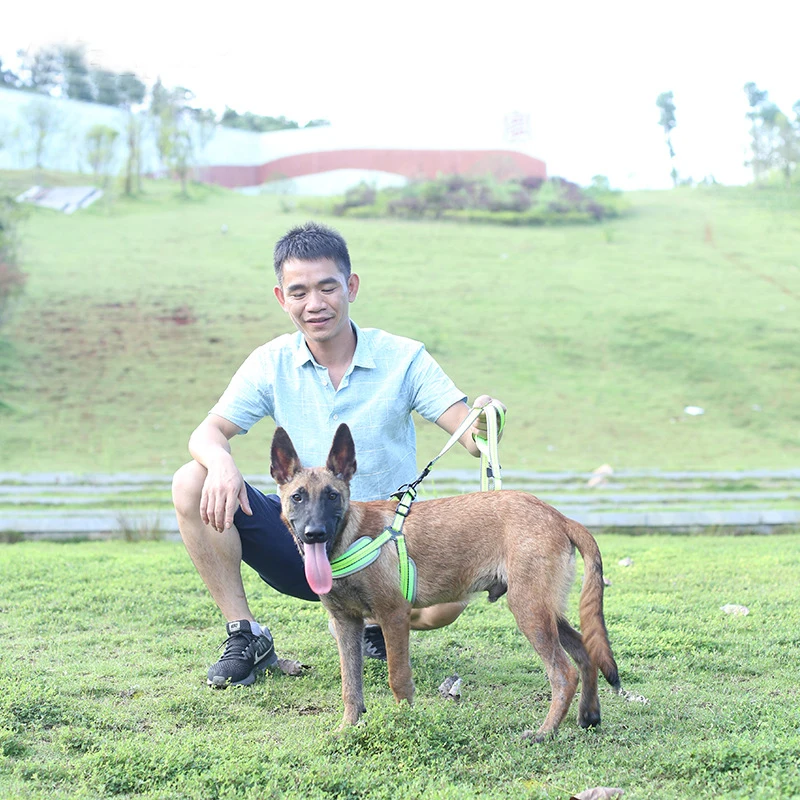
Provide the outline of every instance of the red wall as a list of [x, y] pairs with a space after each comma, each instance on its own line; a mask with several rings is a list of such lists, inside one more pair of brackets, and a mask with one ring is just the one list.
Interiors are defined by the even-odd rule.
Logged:
[[249, 166], [210, 166], [201, 168], [202, 180], [231, 188], [260, 185], [271, 180], [292, 178], [340, 169], [358, 169], [383, 171], [402, 175], [410, 179], [433, 178], [441, 174], [483, 175], [490, 174], [501, 180], [516, 177], [547, 177], [546, 167], [543, 161], [515, 151], [487, 150], [474, 151], [350, 149], [299, 154], [276, 159], [261, 165]]

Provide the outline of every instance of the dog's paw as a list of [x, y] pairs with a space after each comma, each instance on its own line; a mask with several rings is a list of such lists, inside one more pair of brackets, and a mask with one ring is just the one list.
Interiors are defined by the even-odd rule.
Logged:
[[536, 743], [541, 743], [555, 738], [556, 732], [552, 731], [542, 733], [541, 731], [526, 730], [521, 734], [521, 738]]

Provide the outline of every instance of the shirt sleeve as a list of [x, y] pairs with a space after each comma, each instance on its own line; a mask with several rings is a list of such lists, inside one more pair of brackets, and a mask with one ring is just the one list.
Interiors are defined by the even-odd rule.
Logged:
[[246, 359], [234, 375], [225, 391], [209, 413], [218, 415], [240, 427], [243, 433], [247, 433], [252, 426], [261, 419], [274, 414], [273, 391], [274, 383], [268, 361], [263, 358], [260, 351], [256, 350]]
[[410, 365], [406, 378], [409, 382], [412, 401], [412, 408], [428, 421], [435, 422], [446, 410], [459, 401], [466, 401], [466, 395], [459, 390], [431, 355], [422, 346], [415, 356]]

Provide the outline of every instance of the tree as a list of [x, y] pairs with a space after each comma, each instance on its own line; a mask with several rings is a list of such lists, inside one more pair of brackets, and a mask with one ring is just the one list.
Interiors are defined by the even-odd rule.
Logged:
[[746, 164], [752, 167], [755, 182], [759, 183], [772, 169], [780, 170], [788, 186], [800, 160], [800, 100], [793, 106], [794, 120], [785, 115], [775, 103], [770, 101], [767, 92], [758, 89], [755, 83], [749, 81], [744, 87], [750, 110], [746, 115], [751, 124], [751, 159]]
[[780, 112], [776, 115], [775, 125], [777, 144], [774, 154], [774, 164], [783, 176], [787, 187], [791, 185], [792, 177], [800, 160], [800, 116], [797, 112], [799, 103], [796, 103], [793, 108], [797, 116], [793, 122], [788, 116]]
[[776, 105], [768, 101], [768, 92], [759, 90], [754, 82], [747, 82], [744, 87], [750, 109], [746, 116], [751, 123], [750, 133], [751, 137], [751, 160], [745, 164], [752, 167], [755, 182], [759, 183], [762, 177], [767, 174], [772, 164], [772, 156], [773, 146], [771, 133], [772, 123], [778, 110]]
[[194, 147], [191, 128], [192, 122], [192, 112], [197, 110], [189, 108], [188, 103], [194, 96], [191, 91], [183, 87], [178, 87], [168, 90], [164, 87], [159, 78], [153, 88], [149, 113], [155, 130], [157, 147], [162, 165], [178, 175], [181, 182], [182, 195], [187, 195], [188, 179]]
[[90, 74], [94, 90], [94, 101], [99, 104], [118, 107], [122, 105], [122, 100], [119, 89], [119, 82], [120, 76], [113, 72], [102, 69], [91, 70]]
[[136, 191], [142, 191], [141, 171], [141, 139], [143, 127], [141, 116], [130, 109], [126, 126], [126, 134], [128, 149], [125, 171], [124, 193], [128, 196], [132, 196], [134, 192], [134, 177], [136, 184]]
[[128, 119], [126, 127], [128, 154], [126, 164], [124, 193], [130, 197], [133, 193], [134, 176], [136, 176], [137, 189], [141, 191], [141, 137], [142, 129], [141, 120], [134, 110], [134, 106], [140, 105], [144, 100], [146, 93], [146, 88], [143, 82], [132, 72], [124, 72], [117, 76], [116, 82], [119, 101], [121, 106], [128, 111]]
[[0, 327], [5, 320], [8, 307], [15, 296], [21, 292], [28, 276], [19, 267], [17, 261], [17, 226], [22, 213], [20, 207], [12, 198], [0, 195]]
[[187, 107], [187, 101], [194, 97], [192, 92], [180, 86], [170, 90], [165, 88], [159, 76], [151, 91], [151, 100], [148, 112], [154, 129], [157, 148], [162, 167], [168, 166], [174, 141], [182, 127]]
[[676, 125], [675, 108], [672, 91], [660, 93], [656, 101], [656, 105], [661, 111], [659, 122], [664, 132], [666, 142], [668, 146], [672, 166], [671, 175], [674, 187], [678, 185], [678, 173], [674, 163], [675, 153], [672, 143], [671, 134]]
[[[298, 122], [288, 119], [284, 116], [276, 117], [256, 115], [249, 111], [241, 114], [227, 106], [220, 120], [220, 125], [228, 127], [259, 132], [268, 132], [301, 128]], [[306, 128], [329, 123], [324, 120], [314, 120]]]
[[96, 179], [102, 178], [103, 187], [107, 188], [109, 176], [109, 169], [113, 160], [115, 144], [120, 134], [115, 128], [99, 124], [91, 127], [86, 134], [86, 142], [88, 159]]
[[41, 169], [45, 153], [53, 133], [59, 129], [61, 124], [61, 114], [54, 101], [47, 100], [43, 98], [34, 100], [21, 108], [20, 112], [30, 132], [36, 168]]
[[214, 111], [210, 109], [205, 110], [201, 109], [191, 108], [189, 112], [194, 122], [195, 135], [197, 143], [198, 157], [202, 158], [205, 151], [208, 145], [215, 135], [217, 127], [216, 115]]
[[86, 61], [85, 50], [82, 45], [59, 45], [55, 51], [60, 68], [63, 82], [62, 91], [65, 96], [71, 99], [93, 102], [95, 98], [89, 69]]
[[20, 77], [8, 69], [4, 69], [2, 60], [0, 57], [0, 88], [18, 88], [20, 84]]
[[40, 49], [32, 55], [23, 50], [18, 51], [18, 55], [22, 61], [23, 66], [28, 75], [27, 81], [23, 81], [23, 87], [39, 93], [49, 94], [58, 86], [61, 75], [61, 66], [59, 57], [54, 48], [49, 47]]
[[168, 159], [168, 163], [172, 170], [178, 177], [181, 183], [181, 193], [184, 197], [188, 196], [188, 179], [191, 168], [191, 163], [193, 152], [193, 142], [190, 132], [184, 128], [177, 128], [172, 135], [172, 139]]

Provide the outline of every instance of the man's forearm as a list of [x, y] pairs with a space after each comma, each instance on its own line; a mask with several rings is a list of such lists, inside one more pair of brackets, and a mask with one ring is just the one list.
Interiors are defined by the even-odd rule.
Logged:
[[193, 458], [207, 469], [220, 458], [232, 457], [230, 442], [221, 431], [213, 427], [201, 426], [192, 433], [189, 442], [189, 451]]

